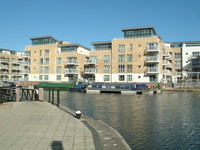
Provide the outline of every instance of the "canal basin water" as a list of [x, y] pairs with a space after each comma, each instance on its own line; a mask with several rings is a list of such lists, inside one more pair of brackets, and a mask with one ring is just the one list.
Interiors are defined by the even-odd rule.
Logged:
[[126, 95], [106, 93], [104, 94], [94, 94], [80, 93], [68, 92], [64, 91], [60, 93], [61, 104], [62, 104], [74, 110], [80, 110], [84, 114], [89, 116], [95, 119], [103, 121], [118, 131], [122, 135], [133, 150], [148, 149], [200, 149], [200, 93], [196, 92], [163, 92], [157, 95]]

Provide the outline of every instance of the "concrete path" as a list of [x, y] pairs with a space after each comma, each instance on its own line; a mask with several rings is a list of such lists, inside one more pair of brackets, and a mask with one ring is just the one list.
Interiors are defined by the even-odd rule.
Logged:
[[6, 103], [0, 104], [0, 149], [3, 150], [64, 150], [94, 150], [95, 148], [92, 133], [81, 121], [77, 119], [53, 105], [46, 102], [42, 102], [32, 101], [30, 102], [20, 102]]

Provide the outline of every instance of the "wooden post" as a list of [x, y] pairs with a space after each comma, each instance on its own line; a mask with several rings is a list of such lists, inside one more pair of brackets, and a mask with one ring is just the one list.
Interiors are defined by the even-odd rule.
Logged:
[[16, 102], [20, 102], [21, 98], [21, 94], [20, 93], [21, 90], [18, 86], [16, 89]]
[[38, 95], [39, 93], [39, 100], [42, 101], [43, 101], [43, 88], [39, 88]]

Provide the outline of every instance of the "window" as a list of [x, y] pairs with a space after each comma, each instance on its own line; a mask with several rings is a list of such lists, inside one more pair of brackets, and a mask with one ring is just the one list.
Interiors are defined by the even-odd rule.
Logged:
[[48, 75], [44, 75], [44, 80], [48, 81], [49, 80], [49, 76]]
[[132, 81], [132, 75], [127, 75], [127, 81]]
[[127, 65], [127, 72], [132, 72], [132, 65]]
[[42, 56], [42, 50], [40, 50], [40, 56]]
[[141, 47], [141, 44], [138, 44], [138, 47]]
[[61, 64], [62, 62], [62, 58], [60, 57], [59, 56], [56, 60], [56, 64]]
[[57, 75], [56, 77], [57, 81], [60, 81], [61, 79], [61, 75]]
[[96, 60], [94, 61], [98, 62], [98, 56], [90, 56], [91, 61], [92, 60]]
[[39, 79], [40, 81], [43, 80], [43, 75], [39, 75]]
[[175, 59], [181, 59], [181, 53], [175, 53]]
[[49, 64], [49, 58], [44, 58], [44, 64], [47, 65]]
[[104, 81], [110, 81], [110, 75], [104, 75]]
[[132, 62], [132, 54], [128, 54], [127, 57], [127, 62]]
[[181, 67], [181, 61], [175, 61], [175, 67]]
[[110, 65], [104, 65], [104, 73], [106, 73], [110, 72]]
[[132, 44], [130, 44], [130, 46], [129, 51], [132, 52], [133, 48]]
[[40, 60], [39, 64], [42, 65], [43, 65], [43, 58], [40, 58]]
[[118, 62], [125, 62], [125, 55], [118, 55]]
[[195, 57], [200, 56], [200, 52], [192, 52], [192, 56]]
[[147, 43], [147, 50], [158, 50], [158, 43]]
[[118, 78], [119, 81], [125, 81], [125, 75], [119, 75]]
[[120, 44], [118, 48], [118, 52], [125, 52], [125, 45], [124, 44]]
[[61, 66], [57, 66], [56, 71], [56, 73], [61, 73]]
[[66, 47], [61, 47], [61, 53], [75, 52], [77, 51], [77, 47], [75, 46], [68, 46]]
[[118, 65], [118, 72], [121, 72], [119, 73], [124, 72], [125, 72], [125, 65]]
[[39, 73], [43, 73], [43, 67], [41, 65], [39, 68]]
[[110, 56], [108, 55], [104, 55], [104, 63], [109, 63], [110, 61]]
[[45, 56], [49, 56], [49, 49], [45, 49], [44, 57]]
[[44, 73], [49, 73], [49, 67], [44, 67]]

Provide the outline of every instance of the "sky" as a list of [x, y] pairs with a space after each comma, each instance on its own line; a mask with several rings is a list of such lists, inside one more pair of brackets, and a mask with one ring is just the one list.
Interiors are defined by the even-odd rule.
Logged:
[[106, 41], [110, 41], [115, 38], [123, 37], [122, 28], [138, 27], [143, 26], [154, 26], [157, 33], [165, 42], [196, 41], [200, 41], [200, 0], [0, 0], [0, 48], [1, 48], [19, 51], [23, 51], [25, 46], [31, 45], [30, 37], [34, 37], [51, 35], [58, 40], [62, 41], [66, 41], [79, 44], [91, 49], [93, 49], [92, 42]]

